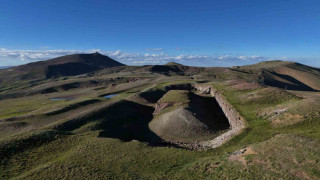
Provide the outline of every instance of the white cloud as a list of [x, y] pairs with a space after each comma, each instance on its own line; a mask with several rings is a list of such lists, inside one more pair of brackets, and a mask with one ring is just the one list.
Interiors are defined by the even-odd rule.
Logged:
[[199, 60], [208, 59], [209, 57], [210, 56], [202, 55], [178, 55], [180, 56], [172, 57], [176, 60], [197, 60], [195, 59]]
[[217, 59], [220, 60], [230, 61], [234, 60], [249, 61], [260, 61], [269, 60], [271, 59], [267, 57], [252, 55], [254, 56], [245, 56], [243, 55], [239, 56], [225, 55], [221, 55], [223, 56], [218, 56]]
[[116, 56], [119, 56], [121, 53], [121, 51], [119, 50], [114, 51], [116, 52], [112, 52], [108, 55]]
[[151, 48], [149, 49], [144, 49], [147, 51], [163, 51], [163, 48]]
[[13, 65], [24, 64], [30, 62], [45, 60], [61, 56], [70, 54], [85, 53], [91, 53], [98, 52], [102, 54], [106, 55], [116, 60], [126, 64], [163, 64], [172, 61], [184, 62], [184, 64], [204, 66], [211, 66], [217, 64], [234, 64], [255, 63], [260, 61], [277, 59], [284, 60], [288, 60], [288, 57], [266, 57], [254, 55], [250, 56], [246, 56], [242, 55], [235, 56], [226, 54], [224, 55], [215, 55], [211, 56], [205, 55], [196, 55], [198, 54], [190, 55], [185, 54], [175, 55], [169, 55], [163, 52], [145, 53], [144, 54], [138, 53], [132, 53], [124, 52], [120, 50], [111, 51], [98, 49], [78, 50], [50, 50], [46, 49], [34, 50], [11, 50], [3, 48], [0, 48], [0, 65]]

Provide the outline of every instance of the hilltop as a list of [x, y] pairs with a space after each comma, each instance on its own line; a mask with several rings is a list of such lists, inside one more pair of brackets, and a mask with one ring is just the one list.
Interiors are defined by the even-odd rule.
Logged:
[[172, 66], [184, 66], [182, 64], [174, 62], [169, 62], [163, 65]]
[[316, 91], [320, 90], [320, 83], [319, 79], [320, 75], [320, 69], [304, 65], [299, 63], [286, 61], [266, 61], [255, 64], [243, 66], [237, 66], [229, 68], [208, 68], [204, 71], [208, 72], [207, 76], [212, 76], [217, 78], [221, 78], [232, 79], [239, 78], [251, 82], [259, 83], [270, 86], [277, 87], [290, 90], [305, 90]]
[[124, 64], [118, 62], [108, 57], [96, 52], [91, 54], [75, 54], [63, 56], [51, 59], [44, 61], [35, 62], [23, 65], [11, 67], [0, 71], [0, 84], [2, 83], [19, 81], [30, 80], [34, 80], [48, 78], [77, 75], [91, 72], [99, 70], [105, 68], [120, 66], [124, 66]]

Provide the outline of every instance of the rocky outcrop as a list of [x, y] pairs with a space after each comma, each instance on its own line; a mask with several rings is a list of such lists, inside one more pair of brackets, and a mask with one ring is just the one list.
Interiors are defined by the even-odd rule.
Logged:
[[220, 146], [229, 140], [234, 136], [239, 134], [245, 127], [245, 122], [244, 118], [240, 116], [240, 115], [233, 107], [230, 103], [228, 103], [224, 96], [223, 96], [221, 92], [218, 91], [211, 86], [209, 85], [195, 84], [194, 83], [193, 88], [205, 94], [210, 94], [215, 97], [216, 100], [227, 118], [229, 122], [230, 126], [230, 130], [224, 133], [212, 140], [208, 141], [200, 142], [200, 145], [204, 148], [215, 148]]

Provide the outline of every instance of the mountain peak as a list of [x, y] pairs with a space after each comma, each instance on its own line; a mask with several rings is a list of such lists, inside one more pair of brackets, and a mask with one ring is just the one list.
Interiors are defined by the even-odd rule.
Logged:
[[97, 51], [95, 53], [91, 53], [91, 55], [103, 55]]
[[183, 65], [175, 62], [169, 62], [164, 65], [177, 65], [181, 66]]
[[70, 76], [88, 73], [101, 69], [119, 66], [125, 66], [125, 65], [97, 52], [89, 54], [72, 54], [59, 57], [44, 61], [35, 62], [15, 67], [12, 68], [11, 74], [19, 79], [30, 79], [47, 78], [65, 76]]

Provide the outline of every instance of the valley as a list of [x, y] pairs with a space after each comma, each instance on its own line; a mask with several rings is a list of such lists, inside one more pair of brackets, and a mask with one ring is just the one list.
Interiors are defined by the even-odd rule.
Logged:
[[[0, 178], [5, 179], [58, 179], [62, 178], [95, 179], [117, 178], [122, 179], [191, 179], [238, 179], [253, 179], [258, 177], [268, 179], [320, 179], [320, 163], [319, 144], [320, 140], [320, 103], [319, 98], [320, 70], [315, 68], [292, 62], [280, 61], [268, 61], [252, 65], [226, 68], [219, 67], [193, 67], [175, 63], [151, 66], [127, 66], [120, 64], [109, 67], [103, 67], [98, 60], [90, 64], [93, 58], [109, 59], [94, 53], [85, 55], [71, 55], [72, 61], [65, 57], [47, 61], [62, 68], [59, 74], [49, 76], [45, 74], [50, 69], [45, 62], [0, 70]], [[69, 62], [83, 63], [99, 69], [79, 68], [69, 71]], [[43, 74], [32, 75], [35, 66], [43, 68]], [[24, 70], [21, 74], [11, 72]]]

